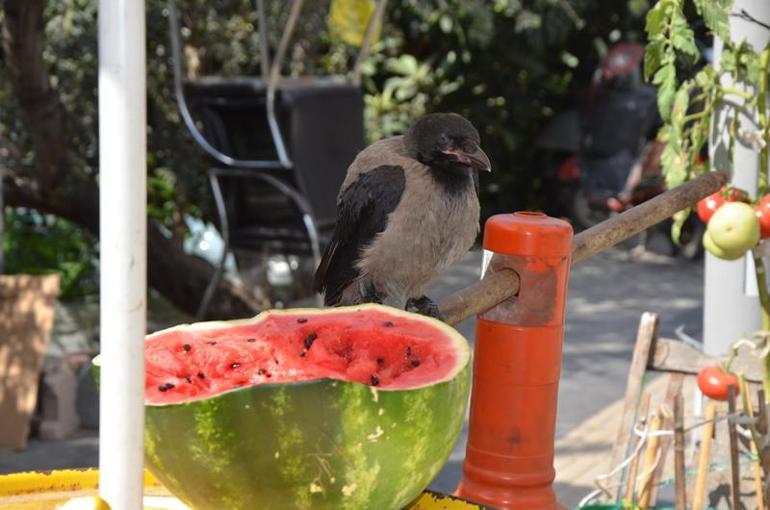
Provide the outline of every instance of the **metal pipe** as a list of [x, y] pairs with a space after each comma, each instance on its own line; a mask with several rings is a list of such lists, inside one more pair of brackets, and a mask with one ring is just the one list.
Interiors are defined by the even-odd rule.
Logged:
[[304, 0], [294, 0], [292, 4], [291, 10], [273, 61], [271, 67], [267, 83], [267, 118], [276, 149], [279, 160], [284, 167], [290, 168], [292, 165], [287, 153], [282, 135], [275, 114], [275, 95], [277, 84], [280, 78], [281, 72], [281, 68], [288, 46], [290, 40], [299, 17]]
[[215, 160], [224, 165], [253, 169], [281, 169], [288, 168], [292, 165], [288, 160], [279, 162], [267, 161], [242, 160], [229, 156], [211, 145], [198, 128], [193, 118], [184, 93], [184, 73], [183, 56], [181, 48], [179, 20], [174, 0], [169, 0], [168, 4], [169, 14], [169, 21], [170, 41], [172, 52], [172, 64], [175, 96], [183, 122], [196, 143]]
[[143, 483], [144, 367], [144, 339], [146, 332], [147, 263], [146, 158], [146, 95], [145, 0], [100, 0], [98, 15], [99, 67], [98, 80], [99, 102], [100, 201], [100, 325], [101, 345], [99, 483], [100, 494], [113, 510], [136, 510], [142, 508]]
[[368, 55], [373, 38], [377, 28], [382, 20], [387, 0], [379, 0], [367, 26], [366, 32], [354, 65], [352, 73], [352, 80], [355, 85], [360, 85], [361, 69], [364, 61]]
[[[709, 172], [628, 210], [576, 235], [573, 241], [571, 265], [575, 264], [607, 249], [668, 218], [678, 211], [694, 205], [699, 200], [717, 191], [727, 181], [727, 175], [720, 172]], [[516, 295], [519, 289], [519, 276], [512, 270], [507, 269], [488, 274], [481, 281], [445, 298], [440, 304], [441, 313], [447, 323], [456, 324], [467, 318], [489, 310], [504, 300]]]
[[256, 5], [258, 20], [258, 36], [260, 43], [260, 62], [262, 78], [265, 83], [268, 81], [269, 77], [270, 64], [269, 47], [269, 43], [267, 33], [267, 20], [264, 5], [264, 0], [256, 0]]

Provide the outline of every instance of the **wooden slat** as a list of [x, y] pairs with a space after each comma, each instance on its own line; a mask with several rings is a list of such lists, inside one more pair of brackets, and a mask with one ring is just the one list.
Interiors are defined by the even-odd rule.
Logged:
[[[684, 374], [678, 373], [672, 373], [669, 377], [669, 381], [662, 406], [665, 411], [663, 415], [663, 423], [662, 428], [666, 430], [671, 430], [674, 425], [674, 417], [672, 412], [676, 396], [681, 394], [684, 378]], [[669, 448], [673, 440], [673, 436], [662, 436], [660, 442], [660, 461], [655, 470], [652, 482], [651, 495], [651, 504], [655, 505], [657, 498], [659, 486], [658, 485], [662, 477]]]
[[[646, 312], [641, 316], [636, 342], [627, 380], [622, 419], [616, 440], [613, 448], [611, 466], [616, 466], [620, 464], [629, 452], [630, 435], [635, 422], [640, 401], [645, 372], [653, 345], [654, 340], [658, 334], [658, 317], [654, 314]], [[618, 489], [613, 489], [612, 499], [617, 499]]]
[[685, 447], [684, 418], [685, 412], [683, 395], [679, 392], [676, 396], [674, 402], [674, 467], [675, 489], [675, 510], [686, 510], [686, 504], [687, 500], [686, 493], [686, 474], [684, 453]]
[[706, 499], [706, 485], [708, 477], [709, 466], [709, 462], [711, 451], [712, 438], [714, 431], [714, 421], [716, 414], [716, 406], [714, 402], [709, 402], [706, 410], [705, 419], [706, 423], [703, 428], [703, 433], [700, 450], [694, 493], [694, 498], [692, 510], [703, 510]]
[[[625, 499], [630, 502], [635, 502], [636, 479], [638, 472], [638, 468], [640, 460], [640, 456], [636, 455], [631, 461], [627, 469]], [[640, 409], [638, 413], [639, 417], [638, 421], [640, 424], [643, 420], [645, 425], [649, 425], [648, 418], [651, 398], [651, 394], [648, 390], [644, 395]], [[642, 438], [635, 434], [629, 451], [635, 450]]]
[[[695, 375], [705, 366], [724, 361], [723, 357], [716, 357], [708, 355], [681, 341], [664, 338], [658, 338], [648, 369], [664, 372], [676, 372]], [[744, 374], [747, 380], [754, 382], [761, 382], [761, 367], [756, 358], [743, 349], [731, 364], [731, 371]]]
[[[740, 496], [740, 479], [739, 450], [737, 431], [735, 419], [732, 416], [728, 421], [729, 447], [731, 470], [731, 482], [730, 487], [732, 506], [733, 509], [741, 509]], [[736, 390], [734, 386], [728, 386], [728, 412], [731, 416], [735, 415], [737, 410], [736, 403]]]

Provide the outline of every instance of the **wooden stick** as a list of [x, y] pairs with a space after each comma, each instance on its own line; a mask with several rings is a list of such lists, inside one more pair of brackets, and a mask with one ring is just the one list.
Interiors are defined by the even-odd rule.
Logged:
[[728, 413], [732, 416], [728, 419], [729, 447], [731, 467], [731, 492], [732, 508], [738, 510], [742, 508], [740, 502], [740, 473], [737, 430], [735, 419], [732, 415], [736, 414], [736, 388], [732, 385], [728, 385]]
[[[648, 436], [647, 448], [645, 454], [645, 464], [644, 466], [645, 474], [642, 482], [638, 505], [641, 510], [647, 510], [650, 504], [653, 474], [660, 440], [660, 436], [656, 435]], [[658, 432], [661, 428], [663, 418], [661, 410], [659, 408], [652, 417], [650, 425], [648, 429], [650, 433]]]
[[[754, 458], [752, 465], [754, 475], [755, 499], [756, 497], [757, 510], [765, 510], [764, 493], [762, 483], [762, 470], [759, 459], [758, 446], [755, 440], [753, 433], [750, 443], [750, 450]], [[754, 413], [751, 393], [750, 392], [750, 387], [746, 379], [742, 379], [742, 385], [741, 392], [745, 407], [744, 411], [750, 418], [754, 418]]]
[[675, 489], [675, 506], [676, 510], [686, 510], [686, 480], [685, 459], [684, 412], [685, 412], [683, 396], [680, 391], [675, 397], [673, 406], [674, 418], [674, 467]]
[[[663, 416], [662, 429], [670, 430], [674, 427], [672, 410], [676, 396], [681, 392], [684, 380], [684, 374], [673, 373], [669, 375], [669, 381], [664, 399], [662, 403]], [[660, 459], [653, 475], [650, 502], [651, 506], [655, 506], [657, 501], [658, 493], [668, 453], [673, 441], [673, 435], [665, 435], [660, 438], [659, 455]]]
[[[571, 264], [575, 264], [605, 250], [646, 229], [670, 217], [678, 211], [694, 205], [699, 200], [717, 191], [727, 180], [726, 174], [719, 172], [708, 172], [630, 209], [574, 236]], [[456, 324], [465, 319], [491, 309], [502, 301], [515, 295], [519, 289], [519, 279], [515, 272], [509, 269], [505, 269], [487, 275], [479, 282], [448, 297], [440, 303], [440, 310], [445, 321], [450, 324]]]
[[[637, 476], [640, 457], [635, 455], [628, 467], [626, 483], [625, 499], [632, 503], [635, 499], [636, 478]], [[641, 406], [638, 414], [640, 423], [647, 424], [649, 423], [648, 415], [650, 406], [651, 394], [648, 392], [644, 394]], [[631, 451], [635, 451], [642, 438], [634, 434], [633, 446]]]
[[[631, 363], [628, 373], [621, 421], [612, 451], [610, 465], [617, 466], [629, 455], [629, 447], [633, 426], [637, 419], [640, 399], [642, 399], [644, 376], [651, 352], [658, 335], [658, 316], [646, 311], [641, 317], [639, 325]], [[612, 495], [611, 499], [616, 499], [616, 495], [620, 493], [620, 488], [613, 488], [609, 490]]]
[[763, 388], [760, 388], [757, 393], [758, 403], [758, 430], [762, 438], [763, 443], [760, 447], [760, 456], [761, 464], [765, 477], [764, 496], [766, 501], [770, 501], [770, 477], [767, 476], [770, 471], [770, 449], [765, 445], [768, 435], [768, 426], [767, 405], [765, 399], [765, 393]]
[[706, 484], [708, 476], [712, 439], [714, 431], [714, 419], [716, 415], [716, 406], [714, 402], [709, 402], [706, 411], [705, 419], [706, 423], [703, 428], [703, 433], [700, 450], [700, 454], [697, 469], [697, 474], [694, 492], [694, 498], [692, 510], [703, 510], [706, 493]]

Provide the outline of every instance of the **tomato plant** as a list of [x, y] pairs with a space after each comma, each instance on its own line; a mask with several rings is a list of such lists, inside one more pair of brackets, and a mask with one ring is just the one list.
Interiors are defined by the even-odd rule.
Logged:
[[697, 376], [697, 383], [698, 387], [703, 394], [712, 399], [723, 401], [728, 399], [728, 386], [734, 386], [736, 397], [739, 393], [739, 383], [736, 376], [726, 371], [719, 365], [709, 365], [701, 369]]
[[764, 239], [770, 237], [770, 195], [766, 195], [761, 198], [759, 202], [755, 207], [755, 211], [760, 224], [760, 236]]
[[698, 216], [703, 223], [708, 223], [713, 214], [726, 202], [749, 202], [749, 196], [747, 192], [741, 189], [733, 187], [724, 187], [718, 191], [701, 200], [697, 204], [696, 209]]
[[724, 251], [731, 253], [744, 253], [756, 245], [760, 237], [760, 224], [753, 207], [743, 202], [726, 202], [712, 216], [707, 226], [707, 232], [714, 244]]

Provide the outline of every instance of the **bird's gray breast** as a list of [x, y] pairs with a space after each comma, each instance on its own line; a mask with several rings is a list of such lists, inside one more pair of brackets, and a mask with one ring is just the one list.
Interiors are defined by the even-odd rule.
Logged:
[[387, 227], [364, 252], [358, 265], [362, 275], [379, 289], [386, 291], [394, 305], [402, 305], [408, 298], [422, 295], [427, 284], [445, 268], [462, 258], [472, 246], [479, 229], [479, 204], [472, 180], [461, 190], [448, 190], [436, 184], [426, 168], [406, 172], [407, 183], [399, 205], [389, 216]]

